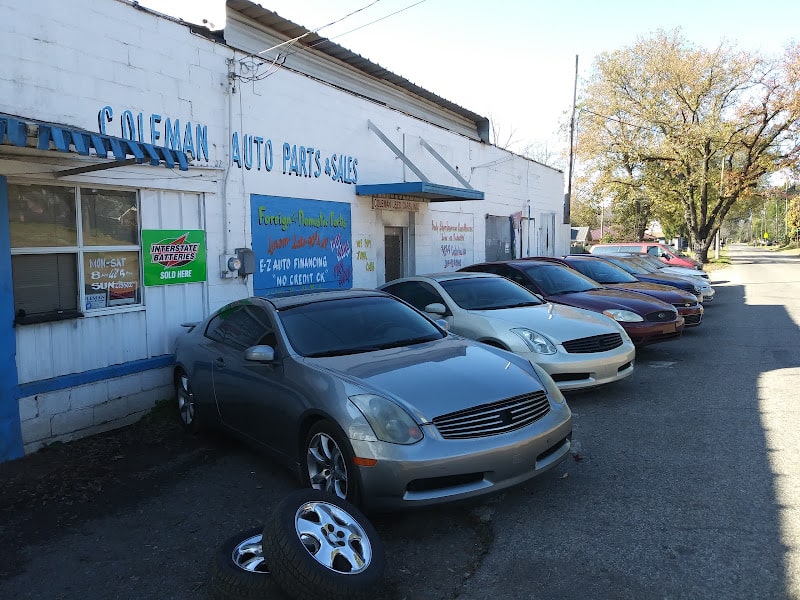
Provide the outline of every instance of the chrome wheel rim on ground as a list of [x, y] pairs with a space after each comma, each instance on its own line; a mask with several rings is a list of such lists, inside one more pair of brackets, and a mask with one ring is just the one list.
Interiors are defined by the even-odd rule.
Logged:
[[234, 564], [241, 569], [245, 571], [259, 573], [269, 573], [262, 549], [262, 535], [254, 535], [243, 540], [234, 547], [232, 554], [232, 559]]
[[304, 547], [317, 562], [334, 572], [344, 574], [359, 574], [368, 568], [372, 559], [372, 546], [364, 529], [352, 515], [331, 503], [315, 501], [310, 501], [303, 504], [297, 511], [295, 517], [295, 529]]
[[181, 373], [178, 380], [177, 398], [179, 415], [182, 421], [185, 425], [191, 425], [195, 417], [195, 410], [193, 393], [189, 390], [189, 380], [187, 374]]
[[334, 439], [325, 433], [317, 433], [310, 441], [307, 452], [307, 464], [309, 480], [312, 488], [334, 494], [338, 497], [343, 499], [347, 498], [348, 482], [348, 475], [344, 455]]

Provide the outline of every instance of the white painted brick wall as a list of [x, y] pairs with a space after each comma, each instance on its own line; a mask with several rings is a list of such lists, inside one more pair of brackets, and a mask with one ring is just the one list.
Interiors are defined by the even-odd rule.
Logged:
[[93, 407], [72, 410], [54, 415], [51, 419], [52, 436], [59, 436], [73, 434], [89, 427], [93, 424]]
[[44, 443], [51, 441], [53, 436], [49, 417], [38, 417], [21, 421], [21, 428], [23, 444], [27, 453], [39, 448]]
[[36, 399], [38, 406], [38, 416], [44, 418], [49, 418], [55, 415], [68, 411], [70, 408], [70, 390], [66, 389], [37, 395]]
[[109, 399], [116, 399], [143, 391], [142, 390], [142, 385], [139, 373], [112, 379], [107, 382]]
[[92, 425], [99, 425], [119, 420], [129, 415], [127, 397], [119, 397], [99, 404], [92, 407], [93, 412], [92, 419]]

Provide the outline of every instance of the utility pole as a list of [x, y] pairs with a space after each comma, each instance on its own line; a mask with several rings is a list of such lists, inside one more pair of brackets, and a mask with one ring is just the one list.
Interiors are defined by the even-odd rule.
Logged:
[[573, 102], [570, 126], [570, 145], [569, 149], [567, 193], [565, 194], [563, 216], [563, 223], [568, 225], [571, 221], [571, 194], [573, 173], [574, 151], [574, 140], [575, 118], [577, 91], [578, 65], [578, 55], [575, 56], [575, 73], [573, 95]]

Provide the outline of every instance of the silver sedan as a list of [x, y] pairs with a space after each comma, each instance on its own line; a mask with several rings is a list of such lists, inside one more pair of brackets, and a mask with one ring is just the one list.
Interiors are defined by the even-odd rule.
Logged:
[[544, 368], [553, 378], [562, 391], [584, 389], [617, 381], [630, 375], [634, 368], [635, 347], [624, 329], [614, 320], [596, 312], [547, 302], [532, 292], [501, 276], [481, 273], [453, 272], [409, 277], [389, 282], [379, 287], [406, 301], [432, 317], [445, 319], [450, 330], [454, 333], [511, 351]]
[[524, 481], [549, 470], [568, 456], [572, 429], [571, 412], [557, 386], [544, 371], [513, 354], [452, 335], [407, 304], [386, 293], [373, 290], [319, 292], [240, 300], [224, 307], [199, 324], [189, 325], [176, 343], [174, 376], [178, 415], [188, 431], [217, 426], [265, 450], [295, 470], [305, 485], [333, 493], [367, 509], [386, 509], [434, 504], [484, 495]]

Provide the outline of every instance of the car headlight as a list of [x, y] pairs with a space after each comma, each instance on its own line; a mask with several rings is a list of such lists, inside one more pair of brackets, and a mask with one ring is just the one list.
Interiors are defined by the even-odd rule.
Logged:
[[379, 440], [391, 443], [408, 445], [418, 442], [423, 436], [422, 431], [409, 414], [395, 403], [383, 397], [372, 394], [357, 394], [349, 397], [350, 401], [357, 407], [367, 420]]
[[532, 352], [543, 354], [556, 354], [556, 347], [543, 335], [535, 331], [524, 328], [512, 328], [511, 331], [521, 338]]
[[560, 389], [550, 375], [540, 366], [534, 363], [531, 363], [539, 378], [543, 384], [548, 395], [553, 401], [559, 404], [565, 403], [566, 401]]
[[640, 322], [644, 321], [643, 317], [631, 311], [622, 309], [608, 309], [601, 312], [603, 314], [619, 322]]

